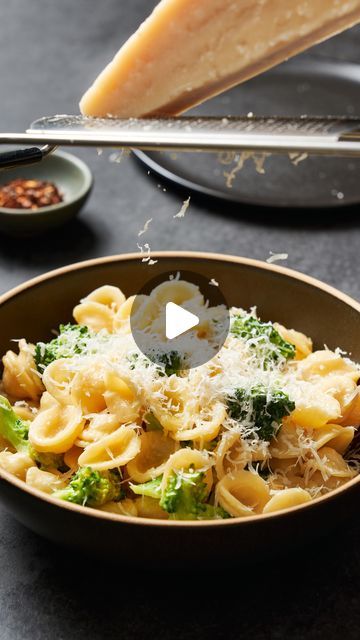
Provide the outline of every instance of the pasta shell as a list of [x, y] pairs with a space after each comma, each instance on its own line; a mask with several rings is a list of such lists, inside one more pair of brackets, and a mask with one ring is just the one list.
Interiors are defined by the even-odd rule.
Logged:
[[305, 358], [311, 354], [313, 347], [312, 340], [304, 334], [293, 329], [288, 329], [280, 324], [274, 322], [274, 327], [280, 334], [283, 339], [289, 342], [294, 345], [296, 350], [295, 360], [301, 360]]
[[171, 454], [173, 454], [177, 446], [174, 440], [165, 436], [162, 432], [156, 431], [143, 432], [140, 438], [141, 449], [137, 456], [127, 464], [127, 470], [130, 478], [136, 482], [141, 483], [146, 482], [160, 475], [164, 472], [165, 464]]
[[[56, 360], [50, 364], [48, 366], [45, 370], [43, 376], [43, 382], [48, 393], [57, 401], [61, 403], [67, 404], [71, 402], [71, 385], [76, 373], [70, 359], [63, 358]], [[47, 395], [45, 400], [50, 403], [51, 399]]]
[[189, 440], [197, 442], [208, 442], [216, 438], [219, 433], [226, 415], [226, 411], [225, 406], [218, 401], [210, 410], [208, 419], [202, 419], [199, 417], [195, 417], [195, 423], [193, 427], [189, 429], [178, 430], [173, 436], [176, 441], [187, 441]]
[[0, 452], [0, 467], [9, 473], [14, 475], [22, 480], [25, 480], [26, 474], [30, 468], [35, 466], [35, 464], [28, 454], [20, 452], [10, 453], [12, 452], [4, 450]]
[[216, 459], [215, 468], [218, 479], [222, 478], [229, 472], [242, 469], [251, 461], [251, 453], [245, 443], [241, 439], [239, 432], [235, 431], [230, 431], [224, 433], [216, 450]]
[[100, 507], [100, 510], [105, 512], [112, 513], [119, 515], [130, 516], [135, 517], [139, 515], [135, 500], [133, 500], [126, 498], [117, 502], [111, 501]]
[[78, 461], [80, 466], [90, 466], [94, 469], [99, 470], [105, 470], [122, 467], [132, 460], [140, 452], [140, 439], [134, 428], [123, 425], [113, 433], [92, 444], [88, 445], [80, 456]]
[[341, 454], [345, 453], [354, 438], [355, 430], [353, 427], [345, 427], [335, 424], [329, 424], [313, 432], [312, 437], [316, 444], [317, 448], [321, 448], [328, 444], [336, 451]]
[[14, 398], [23, 399], [30, 399], [36, 401], [44, 390], [42, 380], [37, 370], [33, 355], [33, 346], [22, 339], [19, 342], [19, 354], [16, 354], [12, 351], [8, 351], [3, 358], [4, 371], [2, 381], [5, 392]]
[[43, 492], [51, 495], [54, 491], [64, 488], [66, 484], [60, 477], [53, 473], [43, 471], [35, 466], [30, 468], [29, 468], [26, 474], [26, 484]]
[[262, 512], [270, 497], [269, 489], [265, 481], [257, 474], [248, 471], [242, 470], [233, 475], [226, 475], [218, 482], [215, 492], [215, 501], [233, 517], [242, 517], [254, 515]]
[[107, 307], [112, 311], [116, 313], [125, 302], [126, 300], [125, 296], [121, 290], [117, 287], [109, 285], [104, 285], [92, 291], [85, 299], [87, 301], [92, 301]]
[[329, 350], [318, 350], [300, 362], [298, 370], [303, 380], [308, 380], [313, 381], [317, 378], [326, 376], [330, 374], [350, 374], [356, 382], [360, 376], [359, 368], [352, 362]]
[[360, 424], [360, 388], [358, 387], [351, 401], [345, 409], [341, 418], [337, 422], [343, 426], [351, 426], [358, 427]]
[[66, 406], [57, 405], [40, 412], [31, 424], [29, 431], [29, 441], [36, 450], [40, 452], [63, 453], [70, 449], [83, 429], [84, 423], [80, 409], [70, 405]]
[[309, 493], [305, 490], [301, 488], [288, 488], [280, 491], [270, 498], [269, 503], [268, 501], [263, 510], [263, 513], [270, 513], [286, 509], [304, 504], [311, 501], [311, 497]]
[[308, 394], [305, 398], [301, 398], [296, 402], [296, 406], [291, 415], [292, 421], [298, 425], [306, 429], [314, 429], [322, 427], [329, 422], [333, 422], [341, 416], [341, 408], [339, 402], [335, 398], [328, 394], [314, 389], [311, 398]]

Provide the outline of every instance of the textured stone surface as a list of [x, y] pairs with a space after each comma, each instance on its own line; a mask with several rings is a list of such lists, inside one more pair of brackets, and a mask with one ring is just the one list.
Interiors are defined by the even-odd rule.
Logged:
[[[317, 543], [299, 558], [287, 558], [277, 569], [263, 570], [260, 566], [238, 572], [238, 587], [230, 588], [227, 574], [203, 576], [188, 571], [184, 576], [130, 572], [97, 565], [66, 553], [22, 528], [0, 506], [0, 640], [95, 639], [132, 638], [223, 638], [286, 639], [358, 638], [360, 621], [358, 525], [336, 536], [324, 531], [324, 549]], [[149, 217], [154, 219], [146, 239], [154, 249], [180, 249], [209, 250], [265, 259], [270, 252], [289, 252], [288, 265], [324, 280], [359, 298], [359, 225], [356, 211], [329, 211], [307, 217], [291, 212], [279, 216], [277, 212], [233, 207], [193, 197], [188, 219], [172, 220], [186, 194], [167, 185], [166, 190], [137, 163], [127, 158], [120, 165], [108, 162], [108, 153], [98, 158], [95, 151], [78, 151], [95, 172], [96, 188], [80, 218], [57, 234], [35, 240], [17, 241], [0, 236], [0, 292], [32, 276], [73, 261], [113, 253], [136, 250], [137, 233]], [[0, 60], [0, 121], [2, 130], [21, 130], [40, 115], [77, 111], [77, 98], [154, 3], [150, 0], [103, 0], [97, 3], [86, 0], [12, 0], [1, 7], [0, 34], [2, 49]], [[359, 30], [355, 29], [314, 50], [311, 55], [359, 61]], [[304, 538], [311, 540], [312, 531], [304, 531]]]

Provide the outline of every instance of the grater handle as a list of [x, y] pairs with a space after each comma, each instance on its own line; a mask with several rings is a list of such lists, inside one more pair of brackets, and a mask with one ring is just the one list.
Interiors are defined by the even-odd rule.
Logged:
[[9, 169], [19, 166], [30, 165], [40, 162], [57, 147], [45, 145], [42, 147], [33, 147], [8, 151], [0, 153], [0, 170]]

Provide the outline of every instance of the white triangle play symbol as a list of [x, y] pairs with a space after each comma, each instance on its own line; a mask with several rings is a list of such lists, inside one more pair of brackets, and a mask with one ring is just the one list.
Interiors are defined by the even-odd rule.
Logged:
[[171, 339], [175, 338], [199, 324], [199, 318], [194, 314], [172, 302], [166, 303], [166, 338]]

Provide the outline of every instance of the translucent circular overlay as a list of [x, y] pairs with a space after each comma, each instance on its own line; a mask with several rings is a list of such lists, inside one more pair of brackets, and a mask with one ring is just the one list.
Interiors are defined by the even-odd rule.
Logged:
[[184, 370], [203, 365], [215, 356], [224, 344], [229, 330], [230, 319], [227, 303], [217, 282], [195, 272], [184, 270], [180, 272], [165, 272], [149, 280], [136, 296], [133, 304], [130, 318], [132, 334], [139, 349], [147, 358], [163, 367], [167, 367], [170, 372], [174, 369]]

